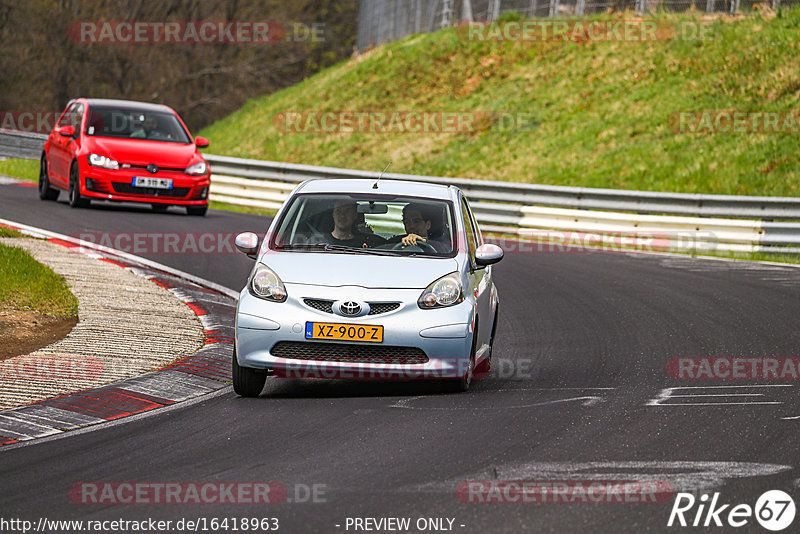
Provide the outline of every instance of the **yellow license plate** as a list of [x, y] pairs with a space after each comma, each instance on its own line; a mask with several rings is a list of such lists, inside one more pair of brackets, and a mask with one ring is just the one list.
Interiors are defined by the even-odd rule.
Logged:
[[333, 323], [306, 322], [305, 338], [310, 339], [343, 340], [349, 341], [370, 342], [379, 343], [383, 341], [383, 326], [369, 325], [360, 325]]

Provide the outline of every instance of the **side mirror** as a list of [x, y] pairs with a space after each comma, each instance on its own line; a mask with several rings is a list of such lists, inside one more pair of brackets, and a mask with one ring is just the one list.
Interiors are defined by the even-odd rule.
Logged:
[[203, 137], [199, 136], [195, 138], [195, 143], [198, 149], [199, 148], [207, 148], [210, 144], [209, 140]]
[[487, 244], [481, 245], [476, 251], [476, 262], [478, 266], [487, 266], [498, 262], [503, 258], [504, 254], [503, 249], [494, 244]]
[[256, 259], [259, 247], [259, 238], [254, 232], [245, 232], [237, 235], [235, 239], [235, 245], [238, 250], [253, 259]]
[[67, 126], [63, 126], [56, 129], [56, 132], [60, 135], [66, 137], [74, 137], [75, 135], [75, 129], [73, 126], [69, 125]]

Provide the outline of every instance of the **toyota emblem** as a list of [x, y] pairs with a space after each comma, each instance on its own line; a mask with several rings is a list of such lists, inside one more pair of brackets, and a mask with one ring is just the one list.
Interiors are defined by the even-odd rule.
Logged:
[[343, 315], [354, 316], [358, 315], [361, 311], [361, 305], [356, 302], [348, 301], [341, 304], [340, 309]]

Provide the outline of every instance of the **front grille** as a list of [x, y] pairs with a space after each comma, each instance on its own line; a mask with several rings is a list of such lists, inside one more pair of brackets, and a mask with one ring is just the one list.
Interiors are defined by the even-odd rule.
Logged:
[[307, 298], [303, 300], [307, 306], [326, 313], [333, 313], [332, 307], [333, 301], [328, 300], [314, 299]]
[[182, 198], [187, 196], [191, 188], [185, 187], [176, 187], [172, 189], [165, 189], [149, 188], [135, 187], [128, 183], [113, 182], [112, 185], [115, 192], [125, 194], [142, 195], [164, 197]]
[[[376, 315], [386, 313], [398, 309], [401, 303], [393, 302], [368, 302], [370, 309], [369, 315]], [[330, 300], [306, 298], [302, 300], [306, 305], [312, 308], [325, 313], [334, 313], [332, 306], [334, 302]]]
[[105, 193], [109, 193], [108, 186], [106, 183], [96, 180], [90, 178], [86, 178], [85, 183], [86, 189], [93, 192]]
[[[147, 165], [129, 164], [122, 164], [122, 168], [141, 169], [147, 170]], [[163, 171], [180, 172], [184, 172], [185, 168], [180, 168], [160, 167], [159, 165], [157, 172]]]
[[390, 312], [400, 307], [400, 303], [383, 302], [377, 303], [368, 303], [370, 307], [369, 315], [375, 315]]
[[282, 341], [275, 344], [270, 351], [273, 356], [282, 358], [349, 363], [402, 364], [424, 364], [430, 360], [423, 350], [415, 347], [406, 347], [375, 345], [361, 345], [341, 343], [300, 342]]

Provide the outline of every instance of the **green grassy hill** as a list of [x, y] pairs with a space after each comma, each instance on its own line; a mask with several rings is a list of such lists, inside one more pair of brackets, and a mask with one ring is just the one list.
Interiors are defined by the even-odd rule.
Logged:
[[[707, 40], [673, 38], [657, 42], [526, 42], [468, 41], [462, 28], [414, 36], [375, 49], [326, 70], [293, 87], [248, 102], [240, 110], [199, 132], [211, 140], [210, 152], [234, 156], [380, 171], [391, 159], [393, 172], [551, 184], [682, 192], [795, 196], [799, 182], [800, 133], [676, 133], [670, 125], [677, 112], [703, 110], [800, 112], [800, 9], [712, 19], [689, 15], [658, 15], [658, 25], [705, 24]], [[478, 120], [470, 131], [449, 133], [286, 133], [279, 127], [281, 114], [290, 111], [377, 111], [523, 112], [530, 121], [531, 128], [509, 129], [492, 120]], [[618, 16], [630, 20], [632, 13]]]

